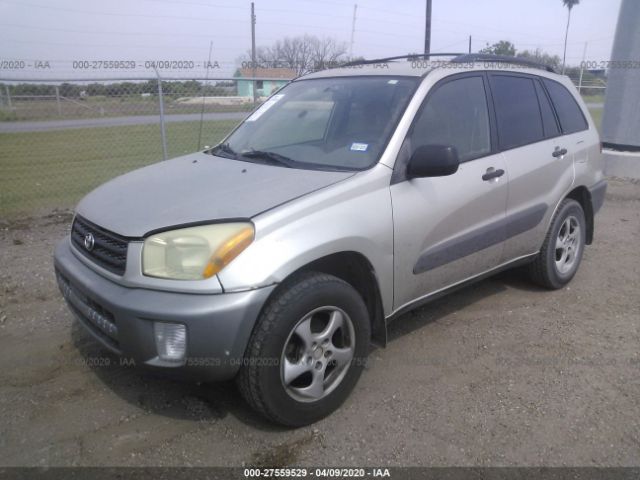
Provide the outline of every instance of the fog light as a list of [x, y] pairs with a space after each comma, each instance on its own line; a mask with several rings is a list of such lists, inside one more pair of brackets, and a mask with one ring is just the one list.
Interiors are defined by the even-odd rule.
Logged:
[[160, 359], [172, 362], [180, 362], [184, 360], [186, 351], [186, 328], [183, 324], [160, 322], [154, 322], [154, 330], [157, 352]]

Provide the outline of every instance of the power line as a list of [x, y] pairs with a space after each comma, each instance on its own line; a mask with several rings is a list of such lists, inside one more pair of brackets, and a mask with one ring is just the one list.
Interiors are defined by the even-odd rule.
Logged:
[[245, 8], [244, 6], [234, 5], [221, 5], [206, 3], [198, 2], [194, 2], [188, 1], [188, 2], [172, 0], [146, 0], [153, 3], [166, 3], [182, 5], [195, 5], [209, 7], [214, 8], [218, 8], [235, 9], [244, 10]]
[[[171, 49], [194, 50], [202, 50], [203, 46], [185, 46], [165, 45], [141, 45], [129, 44], [125, 45], [103, 44], [90, 44], [84, 43], [80, 44], [76, 43], [54, 42], [47, 41], [27, 40], [19, 40], [7, 38], [3, 36], [0, 38], [8, 42], [21, 43], [66, 46], [83, 47], [130, 48], [154, 48]], [[226, 50], [238, 50], [235, 48], [224, 48], [220, 47], [219, 50], [223, 49]]]
[[[60, 28], [33, 26], [34, 25], [26, 25], [6, 23], [0, 23], [0, 26], [3, 26], [11, 28], [18, 28], [42, 30], [70, 33], [109, 35], [142, 36], [159, 36], [166, 37], [168, 32], [160, 33], [130, 32], [105, 31], [66, 29]], [[204, 34], [190, 33], [186, 34], [174, 33], [172, 31], [171, 36], [205, 37], [207, 38], [211, 38], [211, 34]], [[229, 35], [225, 34], [224, 38], [231, 38], [246, 39], [246, 36], [234, 35]]]
[[[196, 21], [211, 23], [211, 19], [207, 19], [199, 17], [168, 15], [153, 15], [149, 14], [127, 13], [105, 12], [92, 11], [82, 10], [64, 7], [36, 4], [25, 2], [20, 2], [9, 0], [0, 0], [0, 3], [6, 3], [24, 6], [75, 13], [90, 15], [105, 16], [128, 17], [150, 18], [177, 19]], [[234, 21], [234, 20], [225, 18], [225, 21]]]
[[[57, 10], [83, 14], [125, 17], [161, 18], [180, 19], [211, 23], [210, 19], [198, 17], [167, 15], [157, 15], [130, 13], [96, 12], [74, 9], [63, 7], [43, 5], [21, 2], [17, 2], [10, 0], [0, 0], [0, 3], [6, 3], [17, 4], [23, 6], [30, 6], [32, 7]], [[338, 30], [343, 31], [343, 29], [338, 27], [329, 27], [316, 25], [283, 23], [279, 22], [268, 22], [262, 22], [269, 25], [282, 26], [299, 27], [316, 29], [333, 30]], [[224, 18], [224, 22], [233, 22], [246, 23], [246, 20]]]
[[421, 28], [421, 25], [414, 23], [398, 22], [394, 21], [390, 21], [384, 18], [377, 19], [365, 16], [359, 15], [359, 19], [365, 20], [370, 22], [381, 23], [400, 26], [404, 27], [417, 28]]
[[345, 7], [343, 6], [350, 6], [350, 5], [343, 2], [334, 1], [326, 0], [303, 0], [306, 1], [311, 1], [315, 4], [325, 4], [339, 6]]
[[320, 16], [329, 18], [334, 19], [338, 18], [347, 19], [351, 19], [350, 16], [343, 15], [339, 15], [323, 13], [306, 11], [286, 9], [275, 9], [267, 7], [260, 7], [260, 12], [284, 13], [291, 14], [289, 13], [294, 13], [306, 15], [310, 15], [314, 17]]
[[409, 14], [392, 10], [377, 8], [379, 7], [373, 7], [366, 5], [362, 6], [365, 10], [369, 10], [376, 11], [382, 13], [395, 15], [407, 17], [411, 18], [415, 18], [417, 16], [414, 14]]
[[[210, 19], [200, 17], [150, 14], [91, 11], [79, 9], [11, 0], [0, 0], [0, 3], [5, 3], [23, 6], [62, 11], [79, 14], [90, 15], [143, 18], [174, 19], [196, 21], [209, 23]], [[335, 27], [325, 27], [317, 25], [307, 25], [265, 21], [263, 23], [268, 25], [297, 27], [343, 31], [343, 28]], [[494, 28], [486, 26], [446, 20], [439, 20], [439, 23], [445, 23], [464, 26], [493, 31], [516, 34], [515, 31]], [[296, 11], [277, 9], [261, 8], [260, 11], [271, 12], [307, 13], [314, 16], [326, 16], [334, 18], [341, 18], [350, 19], [352, 17], [331, 15], [320, 13]], [[231, 8], [235, 9], [243, 7], [206, 4], [198, 2], [185, 2], [169, 0], [160, 0], [166, 3], [181, 4], [190, 4], [208, 7]], [[418, 28], [420, 26], [402, 22], [389, 21], [385, 19], [378, 20], [367, 17], [359, 17], [363, 20]], [[385, 13], [391, 13], [416, 18], [416, 16], [373, 7], [367, 6], [363, 8]], [[224, 18], [224, 22], [246, 23], [243, 19]], [[530, 37], [548, 38], [518, 30], [517, 35], [525, 34]], [[336, 2], [319, 2], [321, 3], [340, 4]], [[361, 32], [370, 33], [365, 30], [360, 30]], [[196, 33], [192, 36], [201, 36]], [[457, 33], [465, 33], [461, 31]], [[203, 35], [209, 37], [211, 35]]]
[[[11, 0], [0, 0], [0, 3], [54, 10], [89, 15], [170, 19], [176, 19], [203, 22], [211, 22], [204, 17], [115, 12], [100, 12]], [[5, 23], [0, 25], [12, 28], [23, 28], [85, 34], [131, 36], [166, 36], [166, 33], [123, 32], [65, 29]], [[346, 27], [297, 24], [268, 21], [260, 22], [266, 25], [346, 32]], [[213, 8], [242, 9], [246, 8], [238, 5], [227, 5], [211, 4], [193, 1], [163, 0], [153, 0], [165, 3], [179, 5], [194, 5]], [[337, 18], [352, 19], [349, 16], [281, 9], [275, 8], [261, 7], [259, 11], [296, 13]], [[441, 20], [437, 24], [452, 24], [472, 27], [476, 31], [488, 30], [505, 33], [510, 32], [515, 35], [515, 31], [501, 29], [455, 21]], [[357, 28], [357, 32], [365, 34], [401, 37], [417, 40], [417, 35], [388, 31], [384, 32]], [[370, 22], [384, 23], [406, 27], [414, 28], [419, 32], [420, 26], [405, 22], [359, 16], [358, 18]], [[416, 15], [364, 5], [365, 10], [373, 11], [416, 19]], [[200, 47], [182, 47], [150, 45], [148, 46], [134, 45], [133, 48], [163, 48], [196, 49]], [[345, 7], [352, 5], [336, 1], [322, 0], [313, 0], [315, 4], [337, 5]], [[549, 46], [557, 46], [561, 43], [548, 43], [518, 43], [519, 45], [540, 47]], [[211, 38], [211, 34], [182, 34], [178, 33], [173, 35]], [[225, 22], [245, 23], [244, 19], [224, 18]], [[595, 42], [609, 40], [613, 35], [588, 40]], [[67, 46], [84, 46], [79, 44], [45, 42], [51, 44]], [[530, 37], [549, 38], [518, 31], [517, 35], [526, 35]], [[469, 31], [458, 31], [447, 28], [447, 32], [468, 34]], [[246, 36], [236, 35], [224, 37], [246, 40]], [[21, 43], [46, 43], [20, 40], [10, 40]], [[120, 45], [89, 45], [85, 46], [124, 47]], [[570, 44], [575, 44], [583, 42], [570, 42]], [[367, 45], [376, 46], [368, 42]]]
[[267, 25], [281, 26], [294, 27], [302, 27], [308, 29], [335, 30], [339, 31], [344, 32], [345, 29], [341, 27], [330, 27], [318, 25], [304, 24], [295, 23], [297, 24], [288, 23], [276, 22], [265, 21], [260, 23]]

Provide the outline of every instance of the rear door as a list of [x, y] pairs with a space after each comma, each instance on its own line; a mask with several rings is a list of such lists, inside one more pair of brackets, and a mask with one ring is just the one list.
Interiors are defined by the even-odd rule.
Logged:
[[[492, 134], [492, 117], [488, 106], [486, 76], [482, 71], [464, 74], [453, 75], [442, 80], [431, 89], [416, 116], [396, 162], [391, 189], [394, 226], [394, 309], [399, 309], [417, 299], [495, 267], [502, 256], [504, 219], [507, 197], [507, 180], [506, 167], [501, 155], [495, 152], [495, 138]], [[410, 154], [422, 145], [450, 145], [455, 146], [462, 163], [455, 174], [442, 177], [406, 179], [404, 175]]]
[[573, 161], [579, 163], [586, 163], [589, 158], [588, 152], [593, 146], [593, 138], [591, 134], [588, 130], [589, 126], [581, 108], [572, 94], [565, 86], [559, 82], [546, 78], [541, 80], [548, 94], [557, 116], [561, 129], [563, 137], [561, 142], [562, 148], [566, 148]]
[[499, 150], [503, 153], [509, 173], [508, 197], [505, 224], [505, 244], [503, 261], [511, 260], [537, 252], [541, 245], [550, 218], [558, 202], [572, 185], [574, 177], [573, 162], [573, 145], [566, 144], [567, 138], [563, 137], [560, 126], [546, 90], [539, 76], [501, 72], [489, 74], [496, 118]]

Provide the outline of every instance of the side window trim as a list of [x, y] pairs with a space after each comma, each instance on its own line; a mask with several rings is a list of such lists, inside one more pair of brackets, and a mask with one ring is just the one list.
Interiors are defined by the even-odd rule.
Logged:
[[489, 113], [490, 132], [491, 154], [496, 154], [500, 152], [498, 137], [497, 117], [495, 109], [493, 93], [491, 88], [489, 75], [487, 71], [483, 71], [485, 95], [487, 100], [487, 105]]
[[[563, 135], [563, 132], [560, 123], [559, 118], [554, 105], [547, 90], [544, 85], [544, 83], [540, 77], [534, 79], [534, 81], [540, 88], [542, 92], [545, 96], [553, 114], [558, 132], [557, 135], [545, 135], [545, 140], [556, 138]], [[544, 126], [544, 120], [542, 117], [542, 106], [540, 98], [538, 94], [538, 89], [536, 89], [536, 96], [538, 97], [538, 101], [540, 112], [541, 117], [543, 121], [543, 128]]]

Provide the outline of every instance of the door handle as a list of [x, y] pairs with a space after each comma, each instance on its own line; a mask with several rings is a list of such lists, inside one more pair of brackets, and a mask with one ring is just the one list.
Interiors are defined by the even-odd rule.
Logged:
[[492, 167], [491, 167], [487, 169], [486, 173], [482, 175], [482, 180], [484, 181], [488, 181], [492, 179], [501, 177], [504, 173], [505, 173], [503, 169], [498, 169], [496, 170]]
[[552, 156], [556, 158], [561, 157], [567, 154], [567, 149], [565, 148], [556, 147], [553, 153], [552, 152]]

